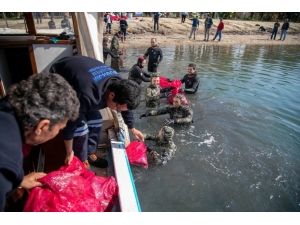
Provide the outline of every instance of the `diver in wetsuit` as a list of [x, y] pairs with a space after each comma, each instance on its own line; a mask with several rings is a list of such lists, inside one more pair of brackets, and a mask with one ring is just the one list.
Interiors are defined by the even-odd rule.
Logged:
[[146, 57], [149, 56], [148, 67], [148, 71], [151, 72], [157, 72], [157, 68], [159, 63], [162, 61], [163, 57], [162, 51], [158, 46], [156, 43], [157, 42], [156, 38], [151, 38], [151, 47], [149, 47], [144, 55], [144, 58], [148, 58]]
[[142, 82], [142, 81], [146, 82], [150, 82], [150, 74], [147, 73], [142, 70], [142, 69], [146, 64], [146, 59], [142, 56], [140, 56], [137, 61], [137, 63], [133, 65], [133, 66], [130, 70], [128, 75], [128, 79], [137, 82], [139, 84], [143, 83]]
[[200, 84], [199, 77], [197, 76], [196, 69], [196, 65], [192, 63], [188, 65], [188, 74], [186, 74], [181, 80], [182, 85], [183, 83], [185, 84], [185, 88], [181, 88], [180, 91], [183, 93], [191, 94], [195, 94], [197, 92], [199, 84]]

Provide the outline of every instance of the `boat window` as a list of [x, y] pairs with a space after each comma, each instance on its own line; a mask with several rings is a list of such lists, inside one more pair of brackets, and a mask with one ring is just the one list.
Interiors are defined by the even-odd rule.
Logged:
[[4, 12], [0, 13], [0, 34], [28, 34], [28, 31], [25, 19], [24, 14], [20, 12]]
[[71, 32], [74, 32], [74, 28], [73, 23], [71, 12], [44, 12], [38, 13], [40, 12], [35, 12], [33, 13], [34, 17], [34, 21], [37, 33], [38, 34], [51, 34], [58, 35], [62, 33], [62, 32], [66, 32], [67, 34]]

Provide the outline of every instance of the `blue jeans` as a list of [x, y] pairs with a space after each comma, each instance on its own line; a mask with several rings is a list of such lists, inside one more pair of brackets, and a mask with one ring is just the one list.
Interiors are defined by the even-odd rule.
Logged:
[[107, 23], [106, 26], [106, 31], [107, 33], [111, 33], [111, 23]]
[[[281, 34], [280, 39], [281, 40], [283, 41], [284, 39], [285, 41], [286, 35], [287, 30], [281, 30]], [[282, 38], [283, 38], [283, 39], [282, 40]]]
[[121, 29], [121, 31], [123, 34], [123, 40], [126, 40], [126, 37], [127, 29]]
[[195, 32], [196, 34], [197, 27], [192, 27], [189, 38], [193, 37], [192, 36], [193, 33], [194, 35], [194, 40], [195, 38]]
[[100, 137], [100, 133], [102, 126], [102, 117], [99, 111], [98, 110], [96, 111], [92, 111], [87, 113], [83, 116], [81, 116], [81, 121], [78, 125], [77, 123], [77, 128], [75, 131], [73, 141], [73, 147], [74, 155], [78, 158], [83, 162], [83, 161], [87, 160], [88, 155], [92, 154], [96, 154], [99, 141]]
[[[271, 36], [271, 40], [273, 38], [273, 40], [275, 40], [277, 32], [277, 30], [273, 30]], [[274, 36], [274, 38], [272, 37]]]
[[215, 40], [217, 36], [219, 36], [219, 40], [217, 41], [221, 41], [222, 35], [222, 31], [220, 30], [221, 31], [217, 31], [214, 38], [212, 39]]

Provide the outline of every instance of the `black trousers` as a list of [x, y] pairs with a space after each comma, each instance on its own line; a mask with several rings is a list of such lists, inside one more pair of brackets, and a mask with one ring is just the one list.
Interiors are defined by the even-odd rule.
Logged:
[[[159, 25], [158, 20], [154, 20], [154, 31], [159, 29]], [[158, 29], [155, 29], [156, 28]]]
[[182, 19], [181, 22], [184, 23], [186, 18], [186, 15], [182, 15]]

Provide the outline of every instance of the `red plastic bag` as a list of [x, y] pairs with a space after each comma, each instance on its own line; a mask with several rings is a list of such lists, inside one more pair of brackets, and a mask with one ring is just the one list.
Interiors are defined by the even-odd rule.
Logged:
[[24, 208], [24, 212], [107, 212], [111, 211], [116, 201], [118, 193], [118, 186], [114, 177], [102, 177], [95, 175], [95, 173], [86, 169], [85, 168], [78, 158], [74, 157], [70, 165], [63, 166], [57, 171], [51, 172], [37, 181], [43, 182], [45, 186], [33, 188], [31, 192]]
[[147, 151], [147, 147], [144, 142], [140, 142], [137, 140], [136, 140], [132, 142], [126, 147], [126, 152], [130, 163], [134, 165], [141, 166], [147, 168], [148, 168], [148, 161], [146, 151]]
[[173, 104], [173, 100], [174, 96], [178, 93], [182, 94], [184, 96], [184, 100], [181, 104], [188, 105], [188, 102], [185, 95], [181, 92], [180, 93], [180, 88], [182, 84], [180, 80], [179, 79], [175, 79], [171, 81], [173, 82], [169, 82], [168, 79], [162, 76], [160, 76], [160, 84], [159, 84], [161, 88], [170, 87], [170, 86], [175, 88], [171, 91], [171, 96], [166, 100], [171, 104]]

